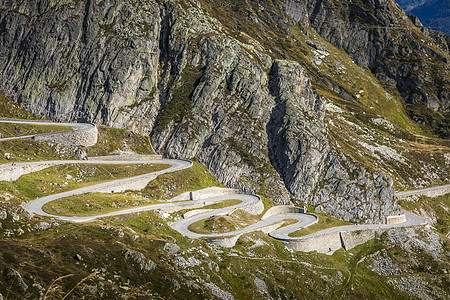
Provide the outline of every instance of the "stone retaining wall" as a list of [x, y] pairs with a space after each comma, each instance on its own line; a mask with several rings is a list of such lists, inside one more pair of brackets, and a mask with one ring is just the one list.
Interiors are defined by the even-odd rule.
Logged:
[[386, 219], [386, 224], [398, 224], [403, 223], [407, 221], [406, 218], [405, 214], [401, 214], [403, 215], [391, 216], [387, 216]]
[[201, 200], [219, 196], [234, 194], [240, 193], [238, 191], [238, 190], [227, 188], [214, 187], [211, 187], [200, 190], [187, 192], [181, 194], [174, 197], [167, 201], [173, 202], [177, 201], [196, 200]]
[[220, 246], [227, 248], [231, 248], [235, 246], [236, 243], [240, 236], [241, 235], [239, 235], [228, 238], [224, 238], [210, 239], [206, 239], [206, 241], [212, 244]]
[[198, 200], [207, 199], [220, 196], [233, 194], [237, 194], [238, 192], [237, 190], [233, 189], [224, 188], [216, 187], [211, 187], [200, 190], [194, 191], [189, 192], [189, 200]]
[[97, 143], [98, 131], [95, 125], [90, 126], [86, 124], [86, 127], [74, 130], [43, 134], [35, 135], [33, 140], [42, 141], [49, 141], [67, 146], [85, 146], [87, 147], [95, 145]]
[[350, 231], [346, 231], [340, 232], [341, 239], [342, 245], [345, 250], [349, 250], [357, 246], [365, 243], [371, 240], [379, 237], [384, 231], [389, 230], [387, 229], [366, 229], [364, 230]]
[[195, 209], [197, 210], [192, 210], [187, 212], [183, 214], [183, 218], [185, 218], [186, 219], [202, 213], [212, 211], [215, 209]]
[[156, 176], [150, 176], [146, 177], [140, 178], [137, 179], [121, 183], [112, 184], [105, 187], [94, 190], [91, 192], [106, 193], [119, 193], [127, 191], [125, 190], [130, 190], [139, 191], [145, 188], [151, 180], [155, 180]]
[[430, 191], [428, 191], [421, 194], [428, 197], [436, 197], [450, 193], [450, 186], [447, 186], [442, 188]]
[[115, 161], [119, 160], [124, 161], [138, 161], [142, 160], [143, 161], [156, 160], [160, 160], [164, 158], [160, 155], [143, 155], [132, 153], [134, 154], [129, 153], [131, 154], [110, 155], [106, 156], [101, 156], [89, 157], [88, 160], [97, 161], [101, 160], [102, 161]]
[[297, 213], [305, 213], [305, 209], [303, 208], [291, 206], [277, 206], [270, 208], [264, 215], [261, 219], [265, 219], [272, 216], [280, 214]]
[[[206, 206], [204, 202], [192, 202], [194, 203], [189, 205], [185, 205], [179, 206], [169, 207], [162, 209], [160, 209], [166, 213], [171, 213], [176, 212], [181, 210], [185, 210], [198, 209]], [[211, 202], [206, 205], [214, 204]]]
[[38, 164], [36, 165], [18, 166], [14, 166], [2, 168], [0, 170], [0, 181], [14, 181], [18, 179], [23, 175], [25, 175], [33, 172], [37, 172], [47, 168], [53, 166], [53, 164]]
[[450, 185], [446, 185], [444, 186], [438, 187], [425, 190], [421, 191], [420, 190], [407, 192], [400, 192], [395, 194], [395, 198], [399, 199], [405, 198], [416, 195], [421, 195], [426, 196], [432, 198], [432, 197], [436, 197], [450, 193]]
[[260, 197], [259, 196], [255, 196], [259, 198], [259, 201], [255, 203], [251, 204], [241, 208], [240, 209], [249, 213], [250, 214], [254, 215], [258, 215], [262, 213], [264, 210], [264, 205]]
[[324, 235], [319, 236], [305, 240], [293, 241], [287, 242], [283, 242], [286, 246], [286, 247], [295, 251], [299, 251], [306, 252], [316, 251], [320, 253], [328, 254], [332, 254], [338, 249], [342, 248], [342, 244], [339, 231], [335, 233], [332, 233]]
[[320, 253], [331, 255], [336, 251], [342, 248], [345, 250], [349, 250], [357, 246], [365, 243], [375, 238], [377, 238], [385, 231], [390, 228], [385, 229], [369, 229], [337, 232], [321, 235], [303, 240], [283, 242], [288, 248], [297, 251], [307, 252], [316, 251]]

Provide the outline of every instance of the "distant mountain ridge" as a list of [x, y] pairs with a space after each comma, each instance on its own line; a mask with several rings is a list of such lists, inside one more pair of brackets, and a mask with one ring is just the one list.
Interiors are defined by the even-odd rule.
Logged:
[[415, 8], [419, 6], [420, 6], [430, 0], [396, 0], [397, 3], [402, 7], [404, 11], [408, 13]]
[[450, 0], [398, 0], [396, 1], [407, 13], [411, 13], [419, 18], [425, 27], [435, 30], [441, 31], [447, 34], [450, 34]]

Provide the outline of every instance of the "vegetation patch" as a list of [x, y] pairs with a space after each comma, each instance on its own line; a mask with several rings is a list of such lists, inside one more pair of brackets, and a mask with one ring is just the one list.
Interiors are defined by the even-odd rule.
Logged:
[[155, 127], [152, 134], [158, 134], [165, 130], [168, 125], [173, 122], [176, 127], [183, 119], [183, 117], [189, 113], [191, 109], [191, 104], [190, 97], [196, 86], [198, 80], [203, 74], [201, 67], [195, 67], [189, 64], [182, 72], [180, 84], [179, 85], [172, 83], [171, 91], [172, 95], [171, 99], [164, 103], [163, 107], [160, 113]]
[[93, 146], [83, 148], [89, 156], [103, 156], [113, 154], [120, 151], [125, 152], [134, 152], [138, 154], [146, 154], [150, 155], [155, 154], [152, 148], [148, 137], [133, 132], [129, 130], [108, 127], [100, 125], [98, 126], [98, 142]]
[[75, 150], [74, 148], [59, 145], [55, 145], [49, 142], [31, 140], [31, 139], [20, 139], [16, 140], [0, 141], [0, 163], [6, 163], [31, 161], [59, 160], [64, 159], [76, 159]]
[[444, 195], [430, 198], [431, 197], [422, 196], [417, 200], [407, 201], [409, 200], [399, 200], [399, 204], [406, 210], [421, 214], [422, 211], [424, 211], [428, 214], [432, 215], [437, 220], [433, 225], [436, 231], [446, 236], [450, 233], [450, 193]]
[[201, 220], [190, 225], [188, 229], [194, 232], [202, 234], [210, 234], [230, 232], [239, 229], [238, 227], [231, 223], [228, 219], [223, 216], [212, 216], [204, 220]]
[[24, 175], [14, 182], [0, 181], [0, 191], [6, 192], [14, 195], [24, 201], [29, 201], [39, 197], [63, 192], [107, 181], [163, 170], [170, 166], [158, 164], [157, 165], [149, 164], [123, 165], [107, 164], [74, 164], [70, 165], [61, 165], [55, 166], [36, 172]]
[[315, 213], [319, 218], [318, 222], [307, 227], [298, 230], [289, 234], [289, 236], [294, 237], [299, 237], [307, 235], [333, 227], [348, 225], [352, 225], [353, 223], [346, 221], [340, 219], [329, 214], [323, 213]]
[[4, 123], [0, 123], [0, 133], [3, 138], [12, 137], [16, 137], [23, 136], [40, 134], [45, 133], [50, 133], [64, 131], [68, 131], [74, 128], [66, 126], [50, 125], [42, 125], [24, 124]]
[[144, 206], [157, 203], [156, 202], [147, 198], [141, 197], [133, 193], [88, 193], [82, 194], [59, 199], [46, 204], [43, 206], [43, 210], [48, 213], [57, 215], [68, 216], [91, 216], [100, 214], [104, 214], [129, 208], [140, 206]]
[[37, 119], [31, 115], [32, 114], [28, 112], [22, 108], [17, 104], [16, 103], [0, 94], [0, 117], [7, 118], [28, 119]]
[[430, 131], [438, 136], [443, 139], [450, 139], [450, 113], [442, 114], [433, 110], [422, 103], [414, 104], [407, 105], [407, 112], [412, 119], [418, 123], [424, 125]]
[[193, 167], [175, 172], [163, 174], [159, 176], [154, 180], [151, 181], [142, 191], [142, 195], [150, 199], [167, 200], [182, 193], [216, 186], [223, 187], [208, 171], [204, 166], [196, 162], [193, 162]]

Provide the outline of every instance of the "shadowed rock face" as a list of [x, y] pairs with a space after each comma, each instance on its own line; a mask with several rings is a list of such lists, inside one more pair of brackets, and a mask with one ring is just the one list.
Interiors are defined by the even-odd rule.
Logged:
[[[448, 59], [439, 51], [417, 38], [417, 33], [402, 22], [406, 17], [393, 0], [372, 0], [359, 3], [353, 2], [338, 2], [327, 0], [311, 0], [307, 1], [289, 0], [287, 6], [286, 12], [297, 22], [305, 26], [311, 26], [318, 31], [320, 35], [337, 47], [345, 50], [358, 65], [370, 68], [373, 73], [380, 79], [398, 90], [408, 104], [424, 103], [430, 108], [443, 112], [449, 112], [450, 106], [450, 100], [448, 96], [450, 81], [448, 74], [441, 72], [439, 82], [430, 82], [426, 75], [436, 72], [435, 64], [448, 63]], [[430, 31], [421, 27], [422, 31], [431, 36], [447, 55], [449, 50], [449, 37], [444, 34]], [[411, 63], [417, 59], [422, 59], [420, 66], [416, 63]]]
[[[37, 115], [63, 121], [85, 121], [126, 128], [150, 135], [154, 149], [168, 157], [198, 158], [223, 184], [249, 192], [259, 192], [280, 203], [287, 203], [292, 196], [314, 205], [319, 204], [327, 211], [348, 220], [378, 221], [397, 210], [393, 201], [392, 180], [385, 175], [368, 171], [348, 160], [331, 142], [324, 120], [324, 100], [312, 88], [308, 73], [300, 64], [286, 59], [273, 60], [275, 54], [250, 37], [248, 43], [241, 42], [222, 24], [200, 8], [183, 1], [145, 1], [138, 5], [133, 1], [43, 1], [0, 1], [0, 91]], [[375, 74], [400, 91], [409, 102], [424, 101], [428, 106], [443, 111], [448, 109], [447, 92], [448, 82], [439, 91], [422, 91], [423, 78], [413, 72], [415, 66], [395, 60], [396, 54], [431, 50], [404, 34], [408, 46], [397, 45], [396, 37], [387, 29], [372, 30], [366, 23], [395, 24], [391, 1], [370, 1], [362, 8], [353, 5], [350, 10], [336, 10], [330, 1], [286, 1], [272, 17], [287, 34], [292, 24], [310, 25], [326, 39], [348, 52], [358, 65], [370, 67]], [[428, 53], [433, 60], [443, 60], [436, 51]], [[368, 11], [376, 7], [374, 17]]]
[[133, 111], [141, 116], [138, 121], [129, 115], [120, 113], [120, 109], [142, 100], [156, 86], [159, 57], [159, 33], [160, 29], [159, 6], [151, 2], [139, 7], [134, 7], [118, 1], [107, 1], [97, 4], [93, 1], [2, 1], [1, 6], [1, 18], [0, 27], [2, 47], [0, 57], [3, 78], [9, 78], [7, 82], [2, 80], [2, 91], [9, 96], [37, 115], [50, 117], [56, 120], [64, 120], [91, 121], [108, 125], [125, 126], [145, 131], [146, 126], [139, 124], [144, 120], [152, 121], [159, 107], [144, 105]]

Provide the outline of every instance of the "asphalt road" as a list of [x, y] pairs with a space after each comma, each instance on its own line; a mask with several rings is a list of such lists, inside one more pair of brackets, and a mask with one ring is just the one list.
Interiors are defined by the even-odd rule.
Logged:
[[[100, 218], [160, 209], [181, 208], [195, 204], [201, 204], [206, 205], [230, 199], [239, 199], [241, 203], [227, 207], [203, 212], [185, 219], [181, 219], [170, 225], [173, 229], [190, 238], [217, 238], [234, 236], [264, 228], [287, 219], [292, 219], [298, 222], [272, 231], [269, 235], [274, 238], [286, 241], [304, 240], [310, 238], [335, 232], [370, 229], [403, 227], [427, 224], [423, 219], [413, 214], [405, 212], [407, 221], [400, 224], [390, 224], [354, 225], [335, 227], [301, 237], [290, 237], [289, 234], [297, 230], [308, 226], [318, 221], [318, 217], [312, 214], [290, 213], [279, 214], [267, 218], [241, 229], [230, 232], [217, 234], [201, 234], [193, 232], [187, 228], [193, 223], [217, 215], [228, 214], [236, 209], [255, 204], [262, 200], [256, 195], [235, 194], [215, 197], [206, 199], [164, 203], [132, 208], [115, 212], [84, 217], [72, 217], [55, 215], [44, 212], [42, 208], [45, 204], [64, 197], [91, 192], [101, 188], [123, 184], [139, 179], [148, 178], [153, 178], [159, 175], [192, 167], [192, 162], [184, 160], [171, 159], [147, 160], [141, 156], [135, 156], [136, 159], [118, 156], [115, 160], [110, 157], [103, 159], [99, 157], [94, 160], [63, 160], [16, 163], [16, 167], [41, 164], [48, 165], [71, 164], [137, 164], [147, 163], [156, 164], [167, 164], [172, 166], [163, 170], [137, 176], [112, 181], [35, 199], [25, 204], [24, 208], [32, 213], [57, 219], [76, 222], [85, 222]], [[74, 123], [60, 123], [33, 121], [0, 120], [0, 122], [21, 123], [43, 125], [57, 125], [73, 127], [75, 131], [94, 125]], [[0, 165], [0, 170], [7, 167], [11, 168], [11, 164], [6, 165]], [[2, 139], [3, 140], [34, 137], [33, 136]]]
[[[18, 163], [15, 166], [35, 165], [40, 163], [45, 165], [70, 164], [76, 163], [81, 164], [89, 163], [90, 164], [141, 164], [145, 163], [158, 164], [166, 164], [171, 165], [171, 167], [163, 170], [126, 178], [93, 185], [65, 192], [38, 198], [29, 202], [24, 205], [24, 208], [33, 213], [40, 214], [38, 215], [53, 217], [59, 219], [73, 221], [77, 222], [95, 219], [101, 217], [101, 215], [89, 217], [66, 217], [49, 214], [43, 211], [42, 208], [45, 204], [58, 199], [75, 195], [91, 192], [101, 188], [105, 188], [119, 184], [124, 184], [138, 179], [153, 178], [162, 174], [176, 171], [191, 167], [193, 162], [182, 160], [165, 159], [159, 160], [118, 160], [99, 160], [85, 161], [81, 160], [53, 161]], [[142, 211], [142, 208], [136, 208], [119, 214]], [[108, 215], [102, 215], [103, 217]]]
[[345, 231], [353, 231], [369, 229], [385, 229], [403, 227], [407, 227], [419, 225], [424, 225], [428, 223], [422, 218], [414, 214], [405, 211], [406, 222], [401, 223], [397, 224], [376, 224], [354, 225], [338, 226], [300, 237], [290, 237], [289, 234], [298, 229], [292, 230], [288, 227], [284, 227], [274, 231], [269, 235], [272, 237], [280, 240], [287, 241], [293, 241], [306, 240], [311, 238], [338, 232]]
[[395, 196], [400, 197], [404, 197], [418, 194], [422, 194], [428, 192], [438, 191], [443, 190], [450, 190], [450, 184], [446, 185], [439, 186], [426, 188], [422, 189], [406, 191], [402, 192], [395, 193]]
[[[22, 120], [6, 119], [0, 119], [0, 123], [11, 123], [18, 124], [39, 125], [51, 125], [55, 126], [72, 127], [73, 131], [82, 130], [90, 128], [95, 127], [95, 125], [87, 123], [57, 123], [45, 121]], [[0, 141], [3, 141], [19, 139], [31, 139], [40, 134], [36, 134], [34, 135], [30, 135], [14, 137], [5, 138], [1, 138]]]

